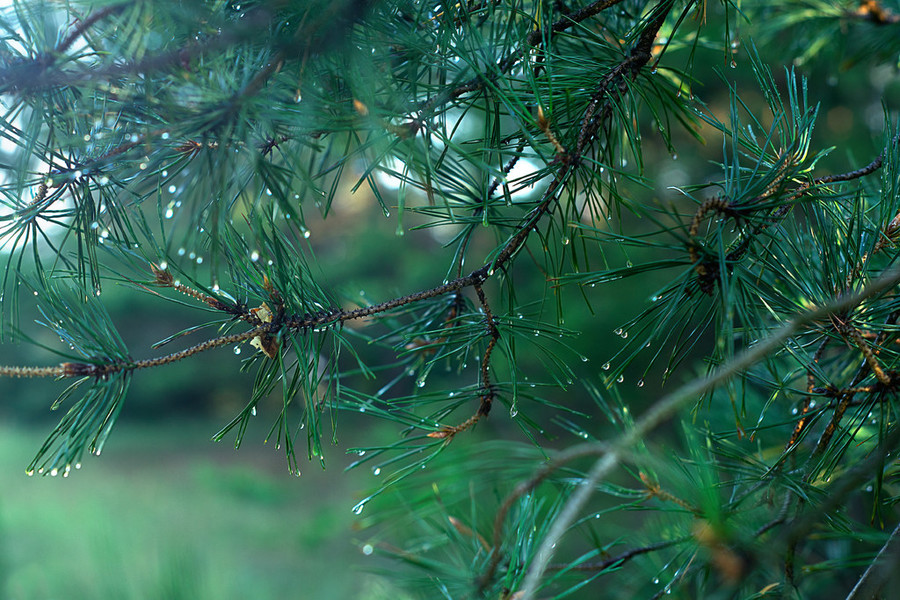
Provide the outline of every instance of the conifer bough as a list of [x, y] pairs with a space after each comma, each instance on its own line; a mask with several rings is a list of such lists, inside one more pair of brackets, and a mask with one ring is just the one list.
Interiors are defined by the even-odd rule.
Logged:
[[[304, 434], [309, 457], [323, 459], [323, 415], [353, 410], [401, 425], [401, 440], [353, 450], [386, 479], [354, 512], [390, 488], [410, 501], [409, 518], [436, 543], [421, 561], [412, 545], [376, 545], [412, 565], [408, 580], [452, 598], [623, 597], [691, 596], [790, 597], [828, 593], [877, 594], [889, 581], [885, 558], [896, 547], [896, 392], [900, 381], [896, 246], [900, 209], [899, 131], [879, 65], [898, 64], [898, 7], [886, 1], [720, 2], [685, 0], [566, 2], [478, 0], [456, 2], [259, 0], [246, 2], [16, 2], [3, 14], [0, 47], [2, 305], [5, 340], [32, 339], [21, 314], [37, 306], [38, 320], [64, 343], [54, 366], [0, 366], [2, 377], [72, 379], [52, 408], [66, 411], [27, 471], [66, 476], [89, 453], [99, 454], [122, 409], [134, 372], [192, 359], [201, 352], [248, 343], [243, 369], [257, 369], [247, 406], [213, 438], [242, 441], [251, 418], [274, 397], [281, 403], [269, 437], [284, 447], [291, 472], [299, 472], [294, 442]], [[398, 231], [430, 229], [444, 245], [448, 259], [419, 290], [377, 302], [333, 288], [314, 256], [310, 230], [328, 227], [353, 190], [396, 218]], [[208, 317], [153, 347], [206, 331], [205, 339], [171, 353], [136, 359], [119, 336], [105, 307], [112, 284], [131, 295], [146, 293], [203, 310]], [[503, 437], [511, 421], [529, 440], [484, 442], [480, 452], [452, 442], [503, 404], [510, 415], [479, 427], [478, 436]], [[614, 350], [594, 324], [633, 308], [637, 295], [650, 298], [616, 333], [622, 341]], [[864, 116], [832, 103], [822, 72], [870, 106]], [[856, 136], [879, 99], [885, 117]], [[584, 357], [575, 332], [598, 342]], [[673, 167], [676, 145], [695, 151]], [[582, 296], [597, 316], [579, 316]], [[405, 271], [414, 256], [391, 258]]]

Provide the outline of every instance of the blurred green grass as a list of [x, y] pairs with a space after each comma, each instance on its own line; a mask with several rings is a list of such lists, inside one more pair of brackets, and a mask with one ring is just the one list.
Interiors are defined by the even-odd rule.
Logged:
[[354, 540], [352, 505], [370, 484], [364, 471], [345, 473], [340, 469], [347, 460], [334, 447], [328, 471], [308, 464], [299, 478], [288, 474], [283, 452], [250, 440], [237, 452], [230, 444], [207, 442], [216, 424], [196, 421], [191, 423], [119, 424], [102, 456], [85, 460], [84, 467], [66, 477], [26, 477], [24, 468], [50, 428], [0, 424], [0, 597], [6, 599], [194, 599], [355, 598], [371, 600], [404, 598], [385, 579], [365, 571], [373, 557], [363, 556]]

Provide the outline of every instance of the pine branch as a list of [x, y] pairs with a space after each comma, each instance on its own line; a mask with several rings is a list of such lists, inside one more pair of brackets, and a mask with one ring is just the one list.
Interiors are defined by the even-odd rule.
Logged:
[[852, 309], [864, 301], [900, 283], [900, 269], [895, 268], [887, 272], [858, 293], [845, 295], [822, 307], [810, 311], [792, 320], [752, 347], [746, 350], [702, 379], [697, 379], [673, 392], [652, 405], [630, 429], [608, 445], [608, 449], [580, 482], [579, 486], [568, 500], [540, 545], [521, 585], [521, 600], [532, 600], [557, 545], [600, 482], [620, 463], [624, 453], [647, 436], [650, 432], [669, 420], [682, 408], [734, 376], [743, 372], [771, 354], [806, 325]]
[[555, 34], [560, 33], [596, 15], [605, 10], [622, 2], [624, 0], [597, 0], [574, 13], [570, 13], [553, 24], [548, 32], [539, 28], [532, 30], [512, 53], [498, 62], [495, 71], [486, 75], [480, 75], [454, 87], [443, 91], [422, 103], [419, 110], [421, 120], [441, 106], [470, 92], [480, 91], [485, 88], [487, 82], [495, 80], [500, 74], [506, 73], [525, 57], [530, 49], [539, 48], [547, 40], [551, 40]]

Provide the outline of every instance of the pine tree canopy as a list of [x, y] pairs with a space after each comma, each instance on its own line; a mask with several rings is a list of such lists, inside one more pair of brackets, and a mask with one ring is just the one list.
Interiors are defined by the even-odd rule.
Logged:
[[[285, 452], [288, 470], [297, 475], [335, 446], [378, 476], [365, 498], [346, 499], [365, 529], [364, 553], [392, 557], [392, 578], [422, 598], [888, 598], [900, 549], [897, 393], [900, 388], [900, 130], [897, 123], [900, 5], [896, 0], [466, 0], [447, 2], [404, 0], [65, 0], [13, 0], [0, 17], [0, 309], [3, 342], [27, 349], [0, 368], [6, 386], [15, 378], [62, 380], [52, 409], [62, 415], [26, 473], [67, 476], [102, 449], [128, 405], [129, 389], [210, 355], [224, 356], [220, 370], [241, 371], [245, 404], [213, 438], [239, 447], [255, 419], [272, 421], [267, 441]], [[158, 341], [137, 347], [119, 331], [113, 301], [129, 307]], [[171, 330], [162, 326], [176, 308], [192, 321]], [[198, 367], [191, 376], [213, 384], [219, 374]]]

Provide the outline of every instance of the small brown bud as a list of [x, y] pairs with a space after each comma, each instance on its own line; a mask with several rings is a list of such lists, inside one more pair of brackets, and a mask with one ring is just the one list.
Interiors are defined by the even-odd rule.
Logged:
[[543, 110], [540, 104], [537, 109], [538, 124], [542, 131], [547, 131], [549, 124], [546, 118]]
[[95, 365], [84, 363], [66, 362], [61, 364], [63, 377], [81, 377], [94, 375], [96, 373], [96, 369]]
[[172, 287], [175, 282], [171, 273], [161, 268], [155, 264], [151, 263], [150, 267], [156, 279], [156, 284], [163, 287]]

